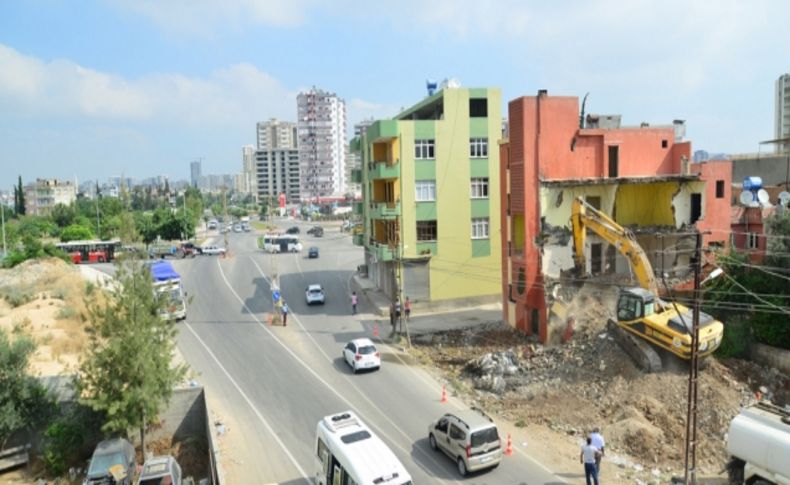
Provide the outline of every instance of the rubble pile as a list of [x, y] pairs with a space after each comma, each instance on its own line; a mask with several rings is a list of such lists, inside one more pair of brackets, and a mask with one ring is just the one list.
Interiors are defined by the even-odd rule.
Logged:
[[[602, 428], [612, 454], [625, 462], [642, 463], [645, 468], [682, 469], [686, 427], [688, 366], [677, 360], [674, 367], [658, 374], [643, 374], [602, 326], [585, 325], [575, 329], [573, 338], [563, 345], [544, 347], [503, 324], [486, 324], [476, 328], [424, 336], [415, 343], [425, 350], [424, 354], [436, 364], [459, 392], [467, 392], [470, 400], [514, 423], [541, 424], [578, 442], [594, 425]], [[790, 381], [779, 372], [739, 361], [720, 362], [709, 358], [706, 368], [700, 372], [698, 418], [698, 464], [716, 474], [726, 460], [725, 437], [729, 423], [741, 407], [755, 401], [755, 392], [762, 385], [778, 404], [787, 404]]]

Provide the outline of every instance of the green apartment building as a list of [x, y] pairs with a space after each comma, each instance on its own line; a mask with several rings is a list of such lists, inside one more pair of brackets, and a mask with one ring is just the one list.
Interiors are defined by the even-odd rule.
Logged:
[[360, 243], [364, 245], [368, 276], [384, 292], [395, 300], [401, 287], [403, 297], [419, 302], [435, 302], [462, 299], [472, 303], [498, 301], [501, 293], [499, 142], [502, 128], [501, 93], [497, 88], [446, 88], [428, 97], [390, 120], [378, 120], [366, 129], [357, 147], [362, 151], [363, 222], [364, 228]]

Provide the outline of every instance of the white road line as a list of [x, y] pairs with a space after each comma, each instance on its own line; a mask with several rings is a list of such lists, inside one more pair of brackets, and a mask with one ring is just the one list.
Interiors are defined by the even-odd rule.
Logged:
[[185, 325], [212, 358], [225, 375], [229, 381], [236, 389], [280, 447], [308, 484], [313, 485], [311, 478], [305, 472], [274, 430], [263, 416], [254, 405], [246, 394], [216, 356], [194, 330], [189, 323], [184, 322]]
[[[226, 285], [254, 320], [272, 337], [273, 341], [279, 345], [322, 384], [366, 421], [370, 427], [375, 427], [380, 434], [385, 437], [407, 456], [411, 456], [411, 451], [404, 448], [361, 412], [347, 399], [300, 358], [273, 332], [263, 324], [244, 302], [229, 282], [220, 264], [219, 260], [216, 261], [221, 275]], [[386, 417], [386, 415], [357, 388], [354, 386], [363, 397], [375, 409], [405, 438], [411, 442], [412, 438], [405, 434], [400, 427]], [[434, 465], [442, 467], [435, 459], [419, 448], [420, 453], [424, 455]], [[296, 316], [292, 313], [291, 318], [296, 321], [305, 333], [312, 339], [312, 337]], [[264, 278], [271, 283], [251, 256], [250, 258], [259, 270]], [[430, 474], [432, 473], [424, 464], [415, 459], [416, 462], [422, 466], [424, 470]], [[314, 343], [325, 357], [329, 358], [313, 339]], [[437, 478], [439, 482], [446, 483], [446, 481]], [[454, 479], [451, 483], [460, 483]]]

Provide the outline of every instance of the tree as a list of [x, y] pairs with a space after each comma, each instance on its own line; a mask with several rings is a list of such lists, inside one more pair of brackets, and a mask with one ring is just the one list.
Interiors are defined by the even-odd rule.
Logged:
[[138, 242], [141, 239], [134, 216], [131, 212], [123, 212], [118, 216], [119, 218], [120, 226], [118, 231], [118, 235], [122, 243], [127, 245]]
[[186, 369], [183, 365], [173, 366], [172, 359], [176, 343], [177, 329], [173, 322], [162, 319], [159, 314], [166, 301], [156, 298], [149, 271], [140, 260], [127, 260], [119, 265], [116, 277], [118, 284], [103, 304], [92, 300], [88, 304], [89, 322], [87, 328], [89, 343], [86, 355], [81, 362], [77, 388], [83, 404], [104, 415], [103, 432], [125, 434], [132, 428], [139, 428], [142, 447], [145, 451], [145, 427], [156, 422], [159, 413], [169, 400], [177, 382], [183, 378]]
[[53, 402], [46, 390], [36, 379], [27, 373], [30, 355], [35, 351], [35, 343], [27, 336], [17, 336], [12, 342], [4, 330], [0, 329], [0, 449], [4, 448], [9, 437], [17, 430], [33, 427], [45, 420], [52, 409]]
[[17, 200], [17, 207], [15, 207], [15, 210], [18, 215], [26, 215], [26, 209], [25, 205], [26, 205], [24, 189], [21, 177], [19, 174], [17, 188], [18, 195]]
[[94, 238], [92, 230], [88, 227], [75, 224], [73, 224], [63, 229], [60, 238], [62, 242], [66, 242], [78, 240], [90, 240]]
[[53, 222], [60, 228], [64, 228], [74, 223], [76, 215], [76, 210], [73, 205], [66, 205], [58, 202], [52, 209], [50, 216]]

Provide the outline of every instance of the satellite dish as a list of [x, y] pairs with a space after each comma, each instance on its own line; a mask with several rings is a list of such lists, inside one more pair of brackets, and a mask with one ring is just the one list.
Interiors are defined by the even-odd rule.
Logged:
[[780, 205], [787, 207], [790, 205], [790, 192], [784, 191], [783, 191], [777, 196], [779, 197]]
[[739, 199], [741, 204], [747, 207], [751, 206], [751, 205], [753, 201], [753, 196], [751, 192], [747, 191], [743, 191], [740, 196]]
[[763, 189], [759, 189], [757, 193], [757, 199], [761, 205], [765, 205], [769, 203], [769, 199], [770, 199], [769, 195], [767, 191]]

